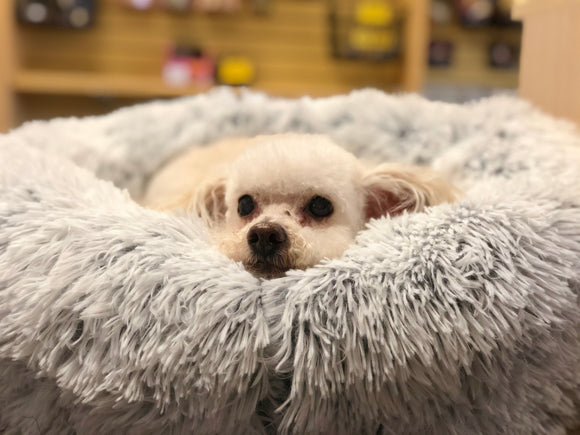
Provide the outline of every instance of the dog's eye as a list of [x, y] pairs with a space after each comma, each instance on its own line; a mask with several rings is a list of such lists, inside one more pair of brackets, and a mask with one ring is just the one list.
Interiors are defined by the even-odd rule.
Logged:
[[331, 202], [327, 199], [323, 197], [319, 196], [314, 196], [307, 205], [307, 209], [314, 217], [319, 218], [327, 217], [333, 213], [333, 206]]
[[244, 195], [239, 198], [238, 203], [238, 214], [243, 217], [249, 215], [254, 210], [255, 206], [253, 198], [249, 195]]

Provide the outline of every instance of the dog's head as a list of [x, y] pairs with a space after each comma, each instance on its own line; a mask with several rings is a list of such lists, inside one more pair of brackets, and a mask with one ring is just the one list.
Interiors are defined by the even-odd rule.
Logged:
[[308, 135], [277, 135], [257, 137], [254, 144], [219, 175], [202, 186], [195, 192], [191, 203], [194, 211], [203, 218], [211, 229], [219, 250], [231, 258], [242, 263], [255, 275], [269, 278], [283, 275], [289, 269], [305, 269], [325, 259], [340, 256], [369, 219], [387, 215], [395, 215], [405, 211], [420, 211], [426, 206], [452, 199], [452, 190], [446, 183], [422, 168], [385, 164], [368, 168], [351, 154], [333, 143], [326, 136]]

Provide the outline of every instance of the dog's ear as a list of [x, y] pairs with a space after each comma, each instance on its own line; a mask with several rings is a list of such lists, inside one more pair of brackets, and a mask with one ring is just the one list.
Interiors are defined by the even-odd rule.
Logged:
[[416, 166], [386, 163], [370, 169], [364, 174], [362, 183], [366, 200], [365, 205], [366, 220], [387, 215], [394, 216], [406, 211], [413, 212], [423, 211], [425, 207], [434, 205], [444, 202], [452, 202], [455, 198], [455, 192], [452, 186], [428, 169]]
[[205, 222], [207, 226], [212, 227], [224, 220], [227, 209], [225, 200], [226, 186], [226, 177], [221, 175], [217, 175], [206, 180], [200, 184], [192, 194], [190, 198], [188, 210], [192, 212], [201, 218]]
[[163, 210], [170, 210], [176, 212], [180, 211], [194, 214], [201, 218], [207, 226], [212, 227], [222, 221], [225, 217], [226, 210], [225, 197], [225, 186], [226, 182], [225, 177], [216, 175], [209, 178], [203, 182], [194, 190], [175, 197], [161, 206], [155, 208]]

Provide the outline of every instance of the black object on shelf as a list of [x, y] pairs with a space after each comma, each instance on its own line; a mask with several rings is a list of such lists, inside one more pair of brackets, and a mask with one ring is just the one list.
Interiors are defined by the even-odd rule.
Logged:
[[502, 27], [519, 27], [523, 26], [521, 22], [512, 20], [511, 15], [511, 10], [513, 6], [514, 0], [496, 0], [496, 7], [493, 19], [493, 24]]
[[436, 67], [446, 67], [452, 65], [453, 51], [454, 47], [453, 43], [448, 41], [435, 40], [430, 42], [429, 49], [429, 65]]
[[518, 48], [508, 43], [502, 42], [496, 42], [491, 45], [489, 51], [489, 63], [492, 68], [505, 69], [515, 68], [518, 66], [519, 50]]
[[83, 29], [89, 27], [94, 23], [95, 16], [96, 0], [18, 0], [16, 4], [18, 19], [24, 23], [34, 25], [45, 25], [76, 29]]
[[[455, 8], [460, 21], [464, 26], [469, 27], [486, 26], [486, 25], [502, 27], [521, 27], [521, 23], [511, 20], [511, 9], [515, 0], [454, 0], [455, 4]], [[436, 0], [436, 3], [444, 3], [444, 0]]]

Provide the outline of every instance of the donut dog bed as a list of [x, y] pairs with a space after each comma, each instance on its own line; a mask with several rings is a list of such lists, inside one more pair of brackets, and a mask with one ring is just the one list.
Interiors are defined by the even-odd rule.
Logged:
[[[253, 434], [560, 434], [580, 423], [580, 137], [571, 125], [547, 117], [516, 98], [495, 97], [465, 106], [431, 102], [416, 96], [391, 96], [372, 89], [324, 99], [278, 99], [250, 91], [239, 94], [222, 89], [196, 96], [144, 104], [97, 117], [31, 122], [0, 138], [0, 432], [8, 434]], [[196, 219], [145, 209], [137, 203], [151, 174], [175, 153], [194, 143], [202, 146], [224, 137], [289, 132], [324, 133], [359, 157], [428, 165], [448, 175], [464, 192], [459, 202], [429, 208], [426, 212], [373, 220], [342, 257], [274, 280], [259, 280], [211, 247], [206, 229]]]

